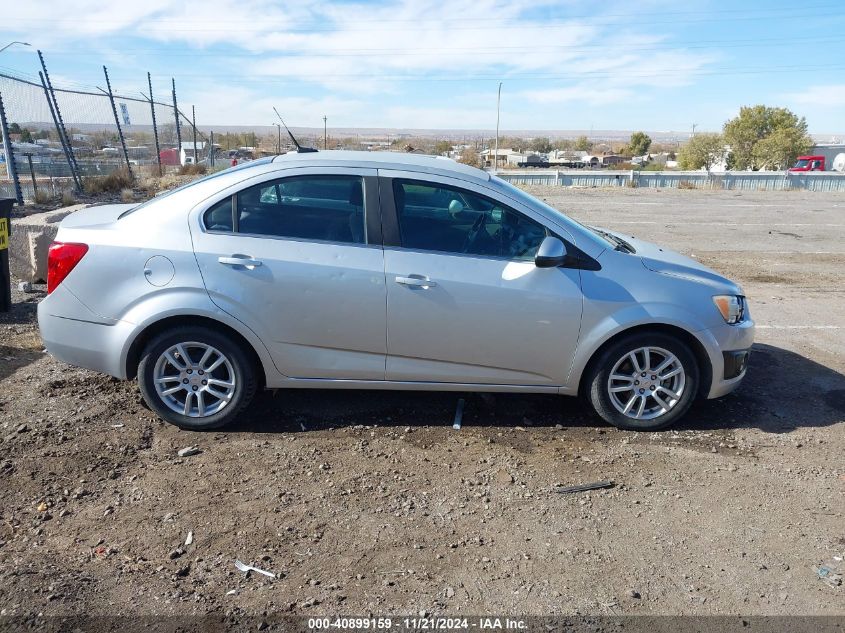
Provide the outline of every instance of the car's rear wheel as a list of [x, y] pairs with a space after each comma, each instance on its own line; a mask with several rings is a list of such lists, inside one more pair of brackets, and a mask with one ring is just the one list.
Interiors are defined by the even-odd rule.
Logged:
[[233, 421], [249, 404], [256, 390], [255, 370], [249, 358], [231, 339], [211, 329], [202, 327], [179, 327], [162, 333], [150, 341], [143, 351], [138, 371], [139, 387], [146, 403], [163, 419], [184, 429], [203, 430], [221, 427]]
[[692, 404], [698, 389], [699, 373], [696, 358], [686, 343], [676, 337], [661, 333], [641, 333], [626, 337], [609, 346], [594, 363], [587, 382], [589, 400], [598, 415], [611, 424], [625, 430], [658, 430], [671, 425], [684, 415]]

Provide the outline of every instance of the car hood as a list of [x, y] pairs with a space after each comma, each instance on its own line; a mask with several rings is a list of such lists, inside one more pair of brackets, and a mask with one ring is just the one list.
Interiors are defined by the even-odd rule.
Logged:
[[727, 294], [743, 294], [740, 286], [692, 258], [649, 242], [618, 232], [601, 229], [630, 243], [636, 251], [635, 256], [639, 256], [643, 264], [647, 269], [657, 273], [680, 277], [709, 285], [719, 292]]

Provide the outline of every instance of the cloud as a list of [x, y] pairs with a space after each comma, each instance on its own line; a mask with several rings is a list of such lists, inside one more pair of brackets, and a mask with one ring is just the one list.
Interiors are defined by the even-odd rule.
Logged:
[[811, 86], [800, 92], [794, 92], [781, 95], [781, 98], [791, 104], [802, 106], [813, 106], [813, 108], [826, 109], [835, 109], [845, 107], [845, 84], [827, 84], [825, 85], [817, 85]]
[[[480, 116], [478, 102], [455, 102], [455, 95], [470, 95], [501, 80], [508, 84], [508, 93], [536, 105], [575, 103], [597, 106], [652, 98], [653, 91], [690, 84], [694, 75], [714, 60], [712, 55], [672, 46], [665, 35], [637, 30], [616, 6], [592, 8], [591, 18], [561, 18], [561, 3], [541, 0], [531, 3], [509, 0], [400, 0], [393, 2], [306, 0], [282, 3], [275, 0], [147, 0], [142, 3], [103, 3], [99, 0], [63, 0], [61, 14], [44, 2], [20, 3], [6, 10], [6, 28], [22, 33], [49, 33], [48, 57], [55, 48], [77, 54], [82, 46], [89, 57], [130, 68], [164, 59], [189, 101], [222, 118], [260, 124], [266, 117], [268, 102], [281, 103], [287, 96], [289, 111], [329, 109], [351, 118], [357, 111], [368, 122], [374, 111], [403, 127], [420, 127], [423, 120], [436, 127], [477, 126], [489, 116]], [[288, 95], [314, 95], [310, 107]], [[576, 13], [584, 13], [583, 3], [570, 3]]]

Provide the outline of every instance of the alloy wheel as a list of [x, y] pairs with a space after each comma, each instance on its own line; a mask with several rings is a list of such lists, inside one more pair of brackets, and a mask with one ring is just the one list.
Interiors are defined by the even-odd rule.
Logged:
[[652, 420], [665, 414], [675, 407], [682, 397], [686, 381], [686, 375], [683, 365], [677, 357], [666, 349], [655, 347], [641, 347], [628, 352], [615, 363], [608, 378], [607, 388], [611, 403], [620, 413], [634, 420]]
[[237, 387], [236, 377], [232, 363], [221, 351], [205, 343], [192, 341], [175, 344], [162, 353], [157, 360], [153, 372], [153, 377], [156, 393], [164, 404], [176, 413], [195, 418], [201, 418], [213, 415], [223, 409], [234, 397]]

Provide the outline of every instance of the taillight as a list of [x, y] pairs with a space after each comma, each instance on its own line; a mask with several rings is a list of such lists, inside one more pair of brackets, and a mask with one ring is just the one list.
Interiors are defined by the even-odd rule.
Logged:
[[48, 257], [48, 267], [47, 290], [48, 294], [55, 290], [79, 262], [87, 252], [89, 247], [85, 244], [79, 243], [70, 243], [54, 242], [49, 246]]

